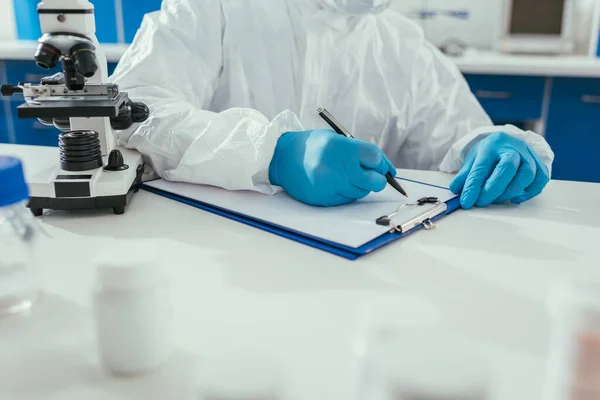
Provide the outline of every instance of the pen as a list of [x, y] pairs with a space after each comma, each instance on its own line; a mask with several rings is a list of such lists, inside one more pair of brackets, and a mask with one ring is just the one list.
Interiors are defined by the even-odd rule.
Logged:
[[[317, 110], [319, 114], [331, 127], [335, 132], [348, 138], [354, 139], [351, 133], [344, 128], [326, 109], [319, 107]], [[400, 193], [404, 196], [408, 197], [405, 191], [392, 174], [389, 171], [386, 175], [386, 179], [389, 184]]]

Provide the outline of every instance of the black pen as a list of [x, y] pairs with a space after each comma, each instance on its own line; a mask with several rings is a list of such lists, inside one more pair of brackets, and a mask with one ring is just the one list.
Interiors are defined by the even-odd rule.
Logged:
[[[344, 128], [326, 109], [319, 107], [317, 110], [319, 114], [330, 126], [335, 132], [348, 138], [354, 139], [351, 133]], [[404, 196], [408, 198], [407, 194], [392, 174], [388, 172], [386, 175], [387, 182], [395, 189]]]

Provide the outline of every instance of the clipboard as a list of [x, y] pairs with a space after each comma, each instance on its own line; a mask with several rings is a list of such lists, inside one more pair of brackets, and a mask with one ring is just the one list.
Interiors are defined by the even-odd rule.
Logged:
[[[256, 202], [267, 201], [276, 202], [276, 196], [267, 196], [262, 194], [238, 193], [229, 192], [223, 189], [187, 184], [168, 182], [159, 180], [142, 183], [141, 188], [147, 191], [262, 230], [290, 240], [351, 260], [356, 260], [422, 229], [432, 229], [436, 221], [460, 208], [460, 201], [458, 196], [451, 195], [446, 201], [440, 201], [435, 204], [429, 204], [422, 207], [414, 206], [408, 218], [405, 214], [392, 218], [388, 227], [379, 227], [381, 234], [373, 233], [373, 239], [354, 247], [340, 242], [330, 236], [320, 235], [285, 223], [255, 211], [243, 213], [231, 206], [237, 198], [240, 202], [250, 199]], [[374, 229], [377, 224], [377, 218], [383, 215], [391, 215], [398, 204], [390, 202], [388, 203], [374, 203], [377, 207], [362, 203], [362, 209], [375, 208], [386, 211], [373, 214], [376, 218], [365, 219], [357, 225]], [[292, 204], [296, 207], [306, 208], [306, 212], [324, 215], [336, 213], [340, 215], [339, 222], [344, 220], [344, 208], [325, 209], [301, 205], [295, 201], [281, 204]], [[410, 180], [400, 179], [413, 185], [434, 188], [438, 191], [447, 191], [446, 188]], [[219, 195], [225, 196], [225, 202], [218, 199]], [[212, 196], [201, 196], [204, 190]]]

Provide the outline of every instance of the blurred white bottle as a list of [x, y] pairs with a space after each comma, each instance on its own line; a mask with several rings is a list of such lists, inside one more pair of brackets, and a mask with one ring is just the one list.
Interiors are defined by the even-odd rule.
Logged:
[[0, 315], [19, 313], [30, 308], [40, 292], [40, 273], [37, 255], [38, 248], [40, 243], [41, 231], [30, 210], [26, 207], [29, 197], [28, 188], [25, 182], [22, 163], [14, 157], [0, 156]]
[[581, 280], [563, 283], [554, 288], [549, 297], [549, 307], [551, 318], [551, 335], [547, 371], [547, 382], [545, 388], [545, 400], [591, 400], [600, 399], [600, 280], [586, 278]]
[[359, 327], [359, 333], [355, 346], [355, 353], [358, 359], [358, 377], [357, 400], [487, 400], [491, 394], [491, 384], [487, 362], [482, 348], [467, 338], [452, 332], [443, 330], [438, 323], [441, 319], [434, 307], [417, 298], [407, 297], [401, 301], [376, 302], [365, 309]]
[[403, 332], [393, 338], [388, 337], [384, 343], [373, 345], [363, 360], [364, 364], [359, 400], [486, 400], [491, 398], [491, 388], [487, 365], [482, 355], [471, 346], [466, 338], [461, 338], [445, 332], [418, 331]]
[[96, 259], [97, 270], [96, 287], [94, 298], [98, 345], [100, 357], [105, 369], [114, 375], [137, 375], [157, 369], [169, 359], [173, 352], [173, 311], [168, 282], [157, 254], [153, 249], [140, 243], [136, 244], [129, 243], [125, 245], [105, 249], [103, 255]]

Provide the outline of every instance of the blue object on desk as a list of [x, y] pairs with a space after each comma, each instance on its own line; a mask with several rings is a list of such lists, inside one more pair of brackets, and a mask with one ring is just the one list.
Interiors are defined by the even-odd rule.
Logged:
[[[274, 234], [330, 253], [350, 260], [354, 260], [371, 253], [385, 246], [403, 238], [423, 228], [423, 225], [419, 225], [413, 229], [403, 233], [385, 233], [372, 241], [358, 248], [354, 248], [346, 246], [303, 233], [292, 229], [259, 219], [242, 214], [210, 204], [175, 194], [143, 184], [142, 189], [171, 199], [224, 217]], [[434, 221], [459, 209], [460, 207], [460, 198], [457, 196], [447, 202], [447, 211], [431, 219]], [[424, 185], [438, 187], [426, 183], [416, 182]]]
[[[14, 9], [17, 28], [17, 38], [21, 40], [38, 40], [41, 36], [41, 31], [38, 13], [37, 12], [37, 6], [40, 0], [13, 0]], [[96, 36], [101, 43], [118, 43], [118, 38], [117, 31], [115, 2], [111, 0], [89, 0], [95, 5], [96, 30], [97, 28]]]
[[135, 36], [143, 20], [145, 14], [155, 11], [160, 10], [162, 1], [160, 0], [147, 0], [143, 1], [135, 0], [122, 0], [122, 11], [124, 27], [125, 41], [127, 43], [132, 43]]

